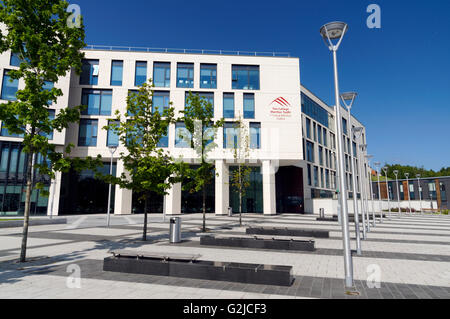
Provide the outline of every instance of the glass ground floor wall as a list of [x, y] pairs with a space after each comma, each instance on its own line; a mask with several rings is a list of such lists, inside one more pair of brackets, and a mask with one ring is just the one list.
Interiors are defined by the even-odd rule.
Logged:
[[[149, 197], [147, 211], [148, 214], [162, 214], [164, 207], [164, 195], [159, 195], [153, 192], [150, 192]], [[142, 197], [142, 193], [133, 192], [132, 201], [132, 214], [143, 214], [145, 211], [145, 201]]]
[[[26, 192], [26, 170], [27, 154], [22, 151], [23, 147], [21, 143], [0, 141], [0, 216], [23, 216], [24, 212]], [[33, 189], [31, 196], [30, 216], [47, 215], [48, 200], [48, 196], [44, 196], [42, 190]], [[34, 182], [43, 182], [45, 191], [49, 191], [50, 180], [48, 176], [39, 175], [35, 170], [34, 175]]]
[[[203, 213], [203, 192], [201, 191], [195, 192], [185, 189], [185, 186], [189, 183], [189, 179], [187, 179], [182, 182], [181, 207], [181, 214], [186, 214]], [[206, 185], [206, 213], [215, 213], [215, 181], [213, 176], [211, 183]], [[197, 166], [191, 166], [194, 170]], [[215, 171], [213, 169], [212, 173], [213, 175]]]
[[[62, 174], [60, 200], [59, 215], [82, 214], [106, 214], [107, 212], [109, 185], [101, 180], [96, 178], [93, 170], [84, 170], [80, 172], [71, 169], [71, 172]], [[103, 166], [98, 169], [101, 174], [108, 175], [110, 170], [110, 163], [103, 163]], [[115, 187], [112, 187], [111, 198], [111, 213], [114, 213], [114, 205]], [[113, 174], [115, 177], [116, 171], [116, 163], [113, 163]]]
[[[263, 184], [262, 180], [261, 167], [253, 167], [250, 176], [250, 186], [246, 191], [246, 195], [242, 199], [242, 213], [263, 213]], [[232, 207], [233, 213], [239, 213], [239, 194], [237, 190], [232, 186], [232, 173], [239, 168], [236, 166], [232, 166], [229, 168], [230, 182], [229, 181], [230, 206]]]

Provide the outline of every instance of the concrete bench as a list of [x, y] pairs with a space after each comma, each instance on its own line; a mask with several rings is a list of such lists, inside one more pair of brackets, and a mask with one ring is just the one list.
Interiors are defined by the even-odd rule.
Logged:
[[151, 252], [140, 252], [132, 251], [116, 250], [109, 252], [114, 255], [104, 259], [103, 270], [113, 272], [163, 276], [234, 282], [283, 286], [291, 286], [294, 280], [292, 272], [292, 266], [278, 265], [253, 264], [229, 262], [199, 260], [200, 255], [178, 254]]
[[242, 236], [234, 235], [227, 236], [225, 235], [218, 235], [214, 236], [210, 235], [200, 237], [200, 244], [203, 245], [217, 246], [236, 247], [244, 248], [267, 249], [281, 250], [304, 251], [315, 251], [315, 241], [312, 239], [300, 240], [287, 236], [263, 236], [255, 235], [251, 236], [241, 235]]
[[267, 235], [287, 236], [304, 237], [327, 238], [329, 238], [329, 231], [324, 230], [310, 229], [289, 228], [263, 227], [251, 227], [246, 229], [246, 234]]

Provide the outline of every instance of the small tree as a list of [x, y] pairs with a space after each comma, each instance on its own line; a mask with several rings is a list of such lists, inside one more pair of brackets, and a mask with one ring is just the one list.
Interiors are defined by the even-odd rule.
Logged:
[[175, 123], [174, 111], [172, 107], [162, 110], [154, 110], [153, 101], [154, 87], [150, 81], [141, 86], [138, 92], [130, 94], [127, 99], [127, 112], [122, 116], [118, 110], [115, 121], [103, 129], [110, 129], [118, 135], [120, 142], [125, 146], [126, 151], [120, 153], [120, 160], [124, 163], [125, 172], [119, 177], [109, 176], [105, 178], [111, 183], [144, 195], [139, 199], [145, 201], [144, 216], [143, 240], [147, 240], [147, 226], [149, 198], [152, 192], [161, 195], [166, 195], [173, 184], [181, 181], [181, 177], [183, 173], [183, 163], [175, 162], [166, 151], [158, 146], [162, 138], [167, 135], [170, 124]]
[[[81, 18], [77, 21], [80, 27], [71, 27], [66, 24], [71, 14], [67, 12], [68, 2], [61, 0], [5, 0], [0, 3], [0, 22], [5, 28], [5, 32], [1, 33], [0, 52], [10, 51], [17, 54], [21, 61], [19, 69], [9, 71], [10, 77], [15, 80], [23, 79], [26, 87], [16, 93], [17, 100], [2, 104], [0, 108], [0, 119], [9, 132], [23, 136], [24, 151], [27, 155], [26, 168], [26, 193], [24, 213], [24, 224], [20, 258], [20, 262], [25, 262], [31, 199], [33, 184], [33, 171], [38, 167], [40, 174], [54, 178], [54, 172], [68, 170], [71, 164], [61, 150], [57, 151], [56, 146], [49, 143], [47, 135], [55, 131], [62, 132], [70, 123], [79, 121], [81, 107], [67, 108], [59, 110], [54, 119], [49, 119], [49, 101], [56, 102], [58, 97], [63, 95], [62, 90], [55, 88], [44, 90], [44, 85], [49, 82], [55, 83], [73, 68], [79, 75], [81, 71], [81, 61], [84, 55], [79, 50], [85, 47], [84, 38], [84, 28]], [[46, 157], [46, 164], [35, 164], [34, 159], [38, 153]], [[43, 183], [37, 183], [35, 188], [42, 189]], [[69, 153], [73, 145], [69, 145], [64, 152]]]
[[186, 103], [185, 111], [180, 111], [185, 115], [182, 119], [190, 136], [188, 137], [189, 141], [197, 154], [199, 167], [194, 169], [190, 168], [186, 171], [189, 177], [189, 181], [184, 184], [183, 188], [188, 190], [192, 193], [202, 191], [202, 202], [203, 220], [202, 231], [206, 233], [206, 188], [212, 181], [216, 175], [214, 172], [214, 162], [208, 158], [208, 154], [217, 147], [215, 140], [217, 136], [217, 129], [223, 126], [224, 119], [214, 122], [214, 109], [211, 103], [204, 98], [197, 95], [193, 95], [190, 91]]
[[249, 132], [245, 123], [241, 119], [240, 115], [238, 121], [234, 123], [234, 128], [237, 132], [237, 141], [234, 147], [234, 159], [238, 165], [237, 169], [233, 170], [231, 174], [232, 187], [238, 192], [239, 196], [239, 223], [242, 227], [242, 199], [246, 196], [246, 192], [250, 185], [250, 175], [253, 169], [248, 165], [250, 152], [250, 141]]

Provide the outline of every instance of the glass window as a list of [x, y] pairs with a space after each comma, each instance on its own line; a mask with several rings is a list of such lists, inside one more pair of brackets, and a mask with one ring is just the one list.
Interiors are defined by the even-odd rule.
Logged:
[[306, 118], [306, 132], [307, 138], [310, 138], [311, 140], [311, 120], [308, 118]]
[[413, 182], [409, 182], [409, 190], [410, 198], [411, 200], [415, 200], [414, 186]]
[[18, 53], [11, 53], [10, 64], [12, 66], [14, 66], [19, 67], [22, 61], [20, 58]]
[[252, 93], [245, 93], [244, 96], [244, 106], [243, 104], [244, 118], [247, 119], [254, 119], [255, 117], [255, 105], [254, 94]]
[[[53, 89], [54, 85], [54, 83], [50, 81], [44, 81], [43, 90], [45, 90], [49, 91]], [[54, 102], [51, 100], [50, 100], [48, 101], [48, 105], [50, 105]]]
[[232, 89], [255, 90], [260, 90], [259, 71], [259, 66], [245, 65], [232, 65]]
[[322, 128], [319, 124], [318, 126], [318, 140], [319, 144], [322, 144]]
[[170, 98], [170, 92], [164, 91], [155, 91], [153, 97], [152, 104], [153, 102], [153, 112], [159, 112], [162, 116], [163, 111], [169, 108]]
[[324, 179], [324, 169], [322, 168], [320, 168], [320, 180], [321, 186], [319, 187], [325, 188]]
[[433, 182], [428, 182], [428, 186], [430, 198], [433, 200], [436, 200], [437, 198], [436, 184], [433, 180]]
[[215, 64], [201, 64], [200, 69], [200, 88], [216, 89], [217, 87], [217, 65]]
[[80, 120], [79, 131], [78, 146], [97, 146], [97, 139], [98, 121], [96, 120], [82, 119]]
[[223, 133], [223, 148], [237, 148], [238, 142], [238, 128], [235, 128], [235, 123], [226, 122], [225, 124], [224, 122]]
[[342, 125], [343, 133], [347, 135], [348, 135], [347, 126], [347, 120], [344, 118], [342, 118]]
[[306, 142], [307, 156], [307, 161], [312, 162], [314, 162], [314, 144], [308, 141]]
[[164, 148], [168, 148], [169, 144], [169, 140], [168, 129], [169, 129], [167, 126], [167, 130], [165, 135], [163, 136], [162, 136], [157, 145], [157, 147]]
[[313, 123], [313, 131], [314, 141], [317, 142], [317, 127], [316, 123]]
[[234, 96], [234, 93], [224, 93], [223, 96], [223, 117], [226, 118], [234, 118], [235, 116]]
[[312, 185], [311, 172], [311, 165], [309, 164], [307, 164], [307, 173], [308, 185], [310, 186]]
[[323, 149], [320, 145], [319, 147], [319, 164], [322, 165], [323, 165], [324, 161], [323, 160]]
[[168, 62], [155, 62], [154, 64], [153, 77], [153, 81], [155, 86], [158, 87], [170, 87], [170, 63]]
[[113, 59], [112, 63], [111, 78], [111, 85], [114, 86], [122, 86], [123, 70], [123, 61], [114, 61]]
[[140, 86], [144, 84], [147, 80], [147, 62], [143, 61], [138, 61], [136, 62], [135, 71], [135, 86]]
[[318, 122], [324, 126], [328, 128], [330, 128], [329, 123], [329, 113], [323, 108], [303, 93], [301, 95], [302, 112]]
[[357, 145], [354, 141], [353, 144], [353, 155], [354, 157], [358, 157], [357, 149]]
[[[192, 92], [193, 95], [197, 95], [202, 98], [206, 99], [207, 102], [211, 104], [213, 112], [214, 115], [214, 93], [208, 92]], [[189, 96], [189, 92], [186, 92], [185, 95], [185, 106], [187, 106], [187, 100]]]
[[[50, 109], [48, 110], [49, 114], [49, 120], [51, 121], [55, 119], [55, 110]], [[40, 132], [39, 135], [47, 137], [50, 140], [54, 139], [53, 138], [53, 130], [52, 132], [48, 134], [43, 132]]]
[[178, 122], [176, 123], [175, 134], [176, 134], [175, 139], [175, 147], [178, 148], [191, 148], [191, 142], [192, 138], [191, 134], [187, 129], [184, 122]]
[[[8, 129], [5, 127], [4, 126], [2, 122], [2, 127], [0, 133], [0, 135], [4, 137], [9, 137], [22, 138], [25, 136], [22, 134], [9, 133]], [[17, 116], [16, 117], [17, 119]]]
[[[116, 131], [109, 128], [107, 134], [107, 146], [119, 146], [119, 136], [116, 132]], [[109, 122], [108, 120], [108, 125], [112, 124], [116, 124], [118, 125], [121, 123], [117, 121], [110, 120]]]
[[317, 166], [314, 166], [314, 185], [315, 187], [319, 187], [319, 180], [318, 178], [319, 170]]
[[18, 90], [19, 82], [19, 80], [15, 79], [13, 80], [9, 75], [9, 70], [4, 70], [3, 78], [1, 95], [1, 99], [13, 101], [16, 100], [16, 94]]
[[261, 147], [261, 123], [250, 123], [250, 148], [253, 149], [260, 149]]
[[192, 63], [178, 63], [177, 66], [177, 87], [182, 88], [193, 88], [194, 86], [194, 64]]
[[104, 90], [82, 89], [82, 105], [87, 105], [88, 107], [82, 113], [82, 115], [101, 115], [110, 116], [112, 107], [112, 90]]
[[82, 72], [80, 76], [80, 85], [98, 85], [99, 65], [99, 60], [83, 60], [82, 63]]
[[328, 188], [329, 190], [330, 186], [330, 176], [328, 168], [326, 171], [325, 169], [325, 176], [326, 188]]
[[328, 144], [327, 131], [324, 127], [323, 130], [323, 145], [327, 147], [329, 146]]

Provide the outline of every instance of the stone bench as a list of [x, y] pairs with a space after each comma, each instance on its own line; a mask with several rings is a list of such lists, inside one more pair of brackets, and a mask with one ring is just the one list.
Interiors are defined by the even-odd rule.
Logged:
[[106, 271], [135, 274], [165, 276], [222, 281], [283, 286], [291, 286], [293, 282], [292, 266], [254, 264], [199, 260], [200, 255], [176, 254], [155, 252], [111, 251], [113, 255], [104, 259], [103, 270]]
[[310, 229], [289, 228], [265, 227], [251, 227], [246, 229], [246, 234], [267, 235], [292, 236], [299, 237], [304, 237], [325, 238], [329, 238], [329, 231], [324, 230]]
[[281, 250], [304, 251], [315, 251], [315, 241], [312, 239], [302, 240], [294, 239], [288, 236], [270, 236], [256, 235], [250, 236], [240, 235], [217, 235], [215, 236], [209, 235], [200, 237], [200, 245], [221, 246], [246, 248], [267, 249]]

